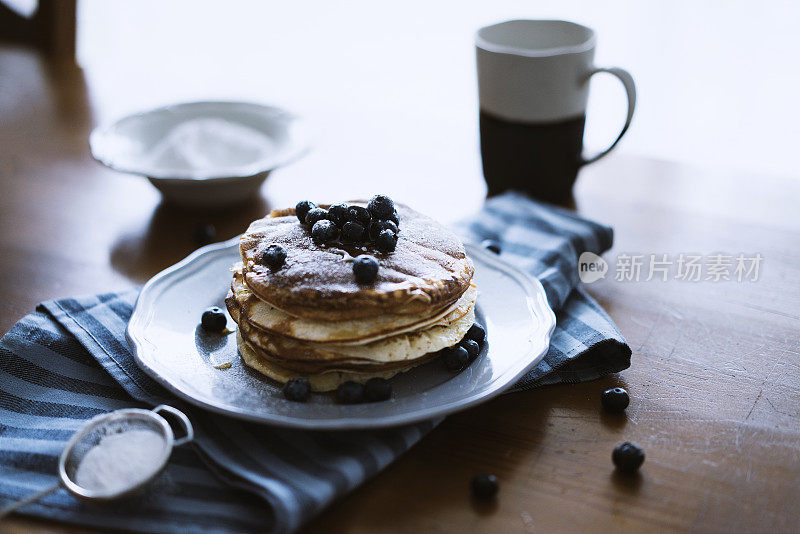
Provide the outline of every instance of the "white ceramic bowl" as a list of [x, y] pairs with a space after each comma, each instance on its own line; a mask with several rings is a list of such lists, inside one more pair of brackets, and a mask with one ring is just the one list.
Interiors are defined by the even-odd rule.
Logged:
[[280, 108], [245, 102], [208, 101], [177, 104], [130, 115], [92, 132], [90, 139], [91, 153], [96, 160], [115, 170], [146, 176], [169, 203], [189, 207], [218, 207], [238, 203], [257, 195], [261, 185], [270, 172], [302, 156], [308, 150], [308, 136], [304, 122], [295, 115]]

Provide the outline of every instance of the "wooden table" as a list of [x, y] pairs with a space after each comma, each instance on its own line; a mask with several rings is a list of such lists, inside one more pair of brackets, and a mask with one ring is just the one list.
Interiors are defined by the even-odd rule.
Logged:
[[[311, 522], [308, 532], [481, 532], [612, 531], [695, 530], [699, 531], [786, 532], [800, 530], [800, 212], [800, 181], [767, 176], [724, 174], [620, 154], [585, 170], [576, 191], [580, 213], [615, 226], [616, 247], [606, 256], [612, 269], [606, 278], [587, 287], [615, 320], [633, 348], [632, 367], [620, 375], [581, 385], [560, 385], [506, 396], [452, 417], [387, 470]], [[276, 174], [264, 188], [264, 197], [239, 210], [215, 213], [185, 213], [160, 205], [158, 195], [143, 179], [112, 173], [89, 159], [86, 139], [95, 122], [93, 104], [80, 70], [42, 62], [27, 50], [5, 47], [0, 48], [0, 185], [0, 331], [4, 332], [43, 299], [126, 288], [179, 260], [196, 247], [190, 235], [197, 223], [213, 222], [221, 239], [233, 236], [268, 208], [301, 197], [321, 172], [334, 177], [340, 190], [364, 188], [362, 180], [341, 170], [348, 166], [331, 149]], [[615, 281], [615, 267], [618, 254], [708, 254], [719, 253], [763, 256], [757, 282]], [[461, 169], [430, 187], [450, 194], [454, 211], [443, 210], [447, 220], [479, 206], [482, 194], [475, 153], [469, 153]], [[628, 439], [642, 444], [648, 457], [638, 478], [618, 477], [609, 458], [614, 445]], [[502, 486], [496, 503], [481, 507], [469, 500], [468, 480], [479, 471], [495, 472]], [[617, 384], [627, 388], [633, 398], [625, 416], [609, 416], [600, 410], [601, 391]], [[3, 532], [82, 532], [77, 529], [18, 516], [0, 525]], [[436, 150], [417, 152], [419, 175], [408, 176], [401, 194], [427, 183], [426, 169], [437, 168]], [[434, 209], [438, 200], [424, 195], [418, 203], [425, 212]]]

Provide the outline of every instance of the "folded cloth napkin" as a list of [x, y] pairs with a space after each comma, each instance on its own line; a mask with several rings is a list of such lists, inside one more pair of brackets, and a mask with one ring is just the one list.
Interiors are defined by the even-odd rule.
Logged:
[[[333, 501], [375, 475], [435, 427], [438, 421], [376, 431], [334, 432], [295, 431], [247, 423], [205, 412], [176, 399], [136, 367], [123, 334], [138, 292], [134, 291], [52, 301], [38, 305], [36, 312], [21, 319], [0, 342], [0, 506], [55, 483], [58, 455], [73, 432], [91, 417], [114, 409], [171, 404], [187, 412], [196, 430], [194, 446], [176, 449], [164, 473], [143, 496], [117, 503], [98, 505], [79, 501], [62, 490], [22, 509], [21, 513], [103, 528], [121, 528], [146, 532], [212, 532], [293, 531]], [[494, 239], [502, 249], [500, 257], [542, 280], [551, 306], [557, 310], [557, 324], [546, 359], [515, 386], [519, 391], [553, 383], [585, 381], [629, 367], [631, 351], [609, 317], [577, 284], [577, 256], [585, 250], [600, 254], [612, 245], [612, 229], [563, 210], [539, 204], [517, 194], [511, 193], [490, 199], [477, 217], [457, 227], [467, 240]]]

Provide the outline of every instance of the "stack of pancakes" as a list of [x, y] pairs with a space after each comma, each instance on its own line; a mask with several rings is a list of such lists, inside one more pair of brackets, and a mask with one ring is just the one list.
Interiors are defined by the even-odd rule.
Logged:
[[[379, 253], [369, 245], [315, 245], [307, 226], [300, 224], [293, 209], [277, 210], [252, 223], [240, 241], [241, 262], [234, 265], [231, 289], [226, 299], [227, 309], [239, 326], [237, 336], [241, 356], [247, 365], [282, 384], [294, 377], [306, 377], [314, 391], [329, 391], [349, 380], [363, 382], [374, 377], [388, 378], [433, 358], [439, 350], [458, 344], [474, 321], [474, 308], [477, 292], [472, 280], [474, 268], [461, 243], [452, 233], [431, 219], [405, 206], [397, 205], [400, 231], [395, 252]], [[379, 261], [379, 270], [375, 282], [360, 285], [353, 275], [352, 260], [362, 254], [370, 254]], [[284, 265], [273, 271], [261, 261], [262, 252], [270, 245], [280, 245], [288, 253]]]

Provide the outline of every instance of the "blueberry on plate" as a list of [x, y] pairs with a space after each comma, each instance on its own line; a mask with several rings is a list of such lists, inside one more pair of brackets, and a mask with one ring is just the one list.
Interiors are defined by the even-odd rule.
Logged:
[[305, 224], [306, 217], [310, 210], [316, 208], [316, 204], [312, 202], [307, 200], [302, 201], [298, 202], [295, 208], [296, 215], [301, 224]]
[[329, 243], [337, 238], [339, 231], [333, 222], [329, 220], [323, 219], [316, 222], [313, 226], [311, 231], [314, 242], [321, 245]]
[[216, 307], [211, 307], [203, 312], [201, 319], [201, 326], [203, 330], [211, 332], [222, 332], [225, 328], [227, 324], [227, 318], [220, 308]]
[[645, 454], [641, 447], [634, 443], [630, 442], [624, 442], [615, 447], [612, 454], [612, 460], [617, 469], [621, 472], [626, 473], [632, 473], [638, 470], [645, 460]]
[[381, 231], [375, 240], [375, 246], [378, 251], [385, 253], [389, 253], [394, 251], [396, 247], [398, 238], [396, 234], [390, 230], [386, 229], [386, 230]]
[[385, 195], [376, 195], [372, 197], [367, 206], [368, 209], [373, 218], [380, 219], [389, 219], [395, 211], [394, 203], [391, 198]]
[[368, 228], [370, 222], [372, 218], [370, 213], [368, 209], [362, 206], [350, 206], [348, 209], [348, 213], [347, 217], [348, 221], [356, 222], [360, 224], [363, 228]]
[[469, 339], [464, 338], [459, 344], [462, 347], [467, 351], [470, 361], [477, 357], [480, 351], [480, 347], [476, 341]]
[[336, 226], [341, 229], [343, 225], [347, 222], [347, 218], [349, 206], [345, 203], [339, 203], [337, 204], [331, 205], [328, 209], [329, 216], [331, 221], [333, 221]]
[[360, 283], [369, 283], [374, 281], [377, 276], [379, 268], [379, 264], [377, 260], [371, 256], [367, 255], [359, 255], [353, 262], [353, 271], [357, 281]]
[[311, 227], [317, 222], [321, 220], [325, 220], [329, 219], [328, 211], [322, 208], [313, 208], [307, 213], [305, 220], [306, 224]]
[[629, 393], [623, 388], [617, 387], [606, 390], [602, 395], [601, 400], [602, 407], [611, 413], [621, 413], [628, 407], [630, 400]]
[[497, 477], [495, 475], [487, 473], [480, 473], [473, 477], [470, 483], [472, 493], [477, 499], [484, 500], [493, 499], [499, 490]]
[[464, 347], [458, 345], [444, 349], [443, 358], [445, 366], [448, 370], [455, 372], [463, 370], [469, 362], [469, 354]]
[[274, 244], [269, 246], [261, 253], [261, 263], [267, 266], [272, 270], [276, 270], [281, 268], [285, 262], [287, 255], [286, 251], [280, 245]]
[[368, 379], [364, 386], [364, 397], [367, 402], [376, 402], [388, 400], [391, 396], [392, 390], [389, 382], [385, 379], [378, 377]]
[[343, 404], [356, 404], [362, 402], [364, 391], [364, 386], [358, 382], [352, 381], [347, 381], [338, 386], [336, 393], [336, 398], [338, 403]]
[[295, 377], [287, 381], [282, 390], [284, 397], [288, 400], [296, 402], [306, 402], [310, 396], [311, 388], [307, 379], [302, 377]]
[[479, 323], [474, 323], [469, 329], [465, 336], [466, 339], [472, 340], [481, 345], [483, 344], [486, 338], [486, 334], [484, 329]]
[[496, 254], [501, 254], [501, 249], [500, 244], [493, 240], [484, 240], [481, 244], [481, 246], [491, 251]]
[[366, 241], [366, 232], [364, 226], [356, 222], [351, 221], [344, 224], [341, 233], [341, 241], [344, 243], [360, 244]]

